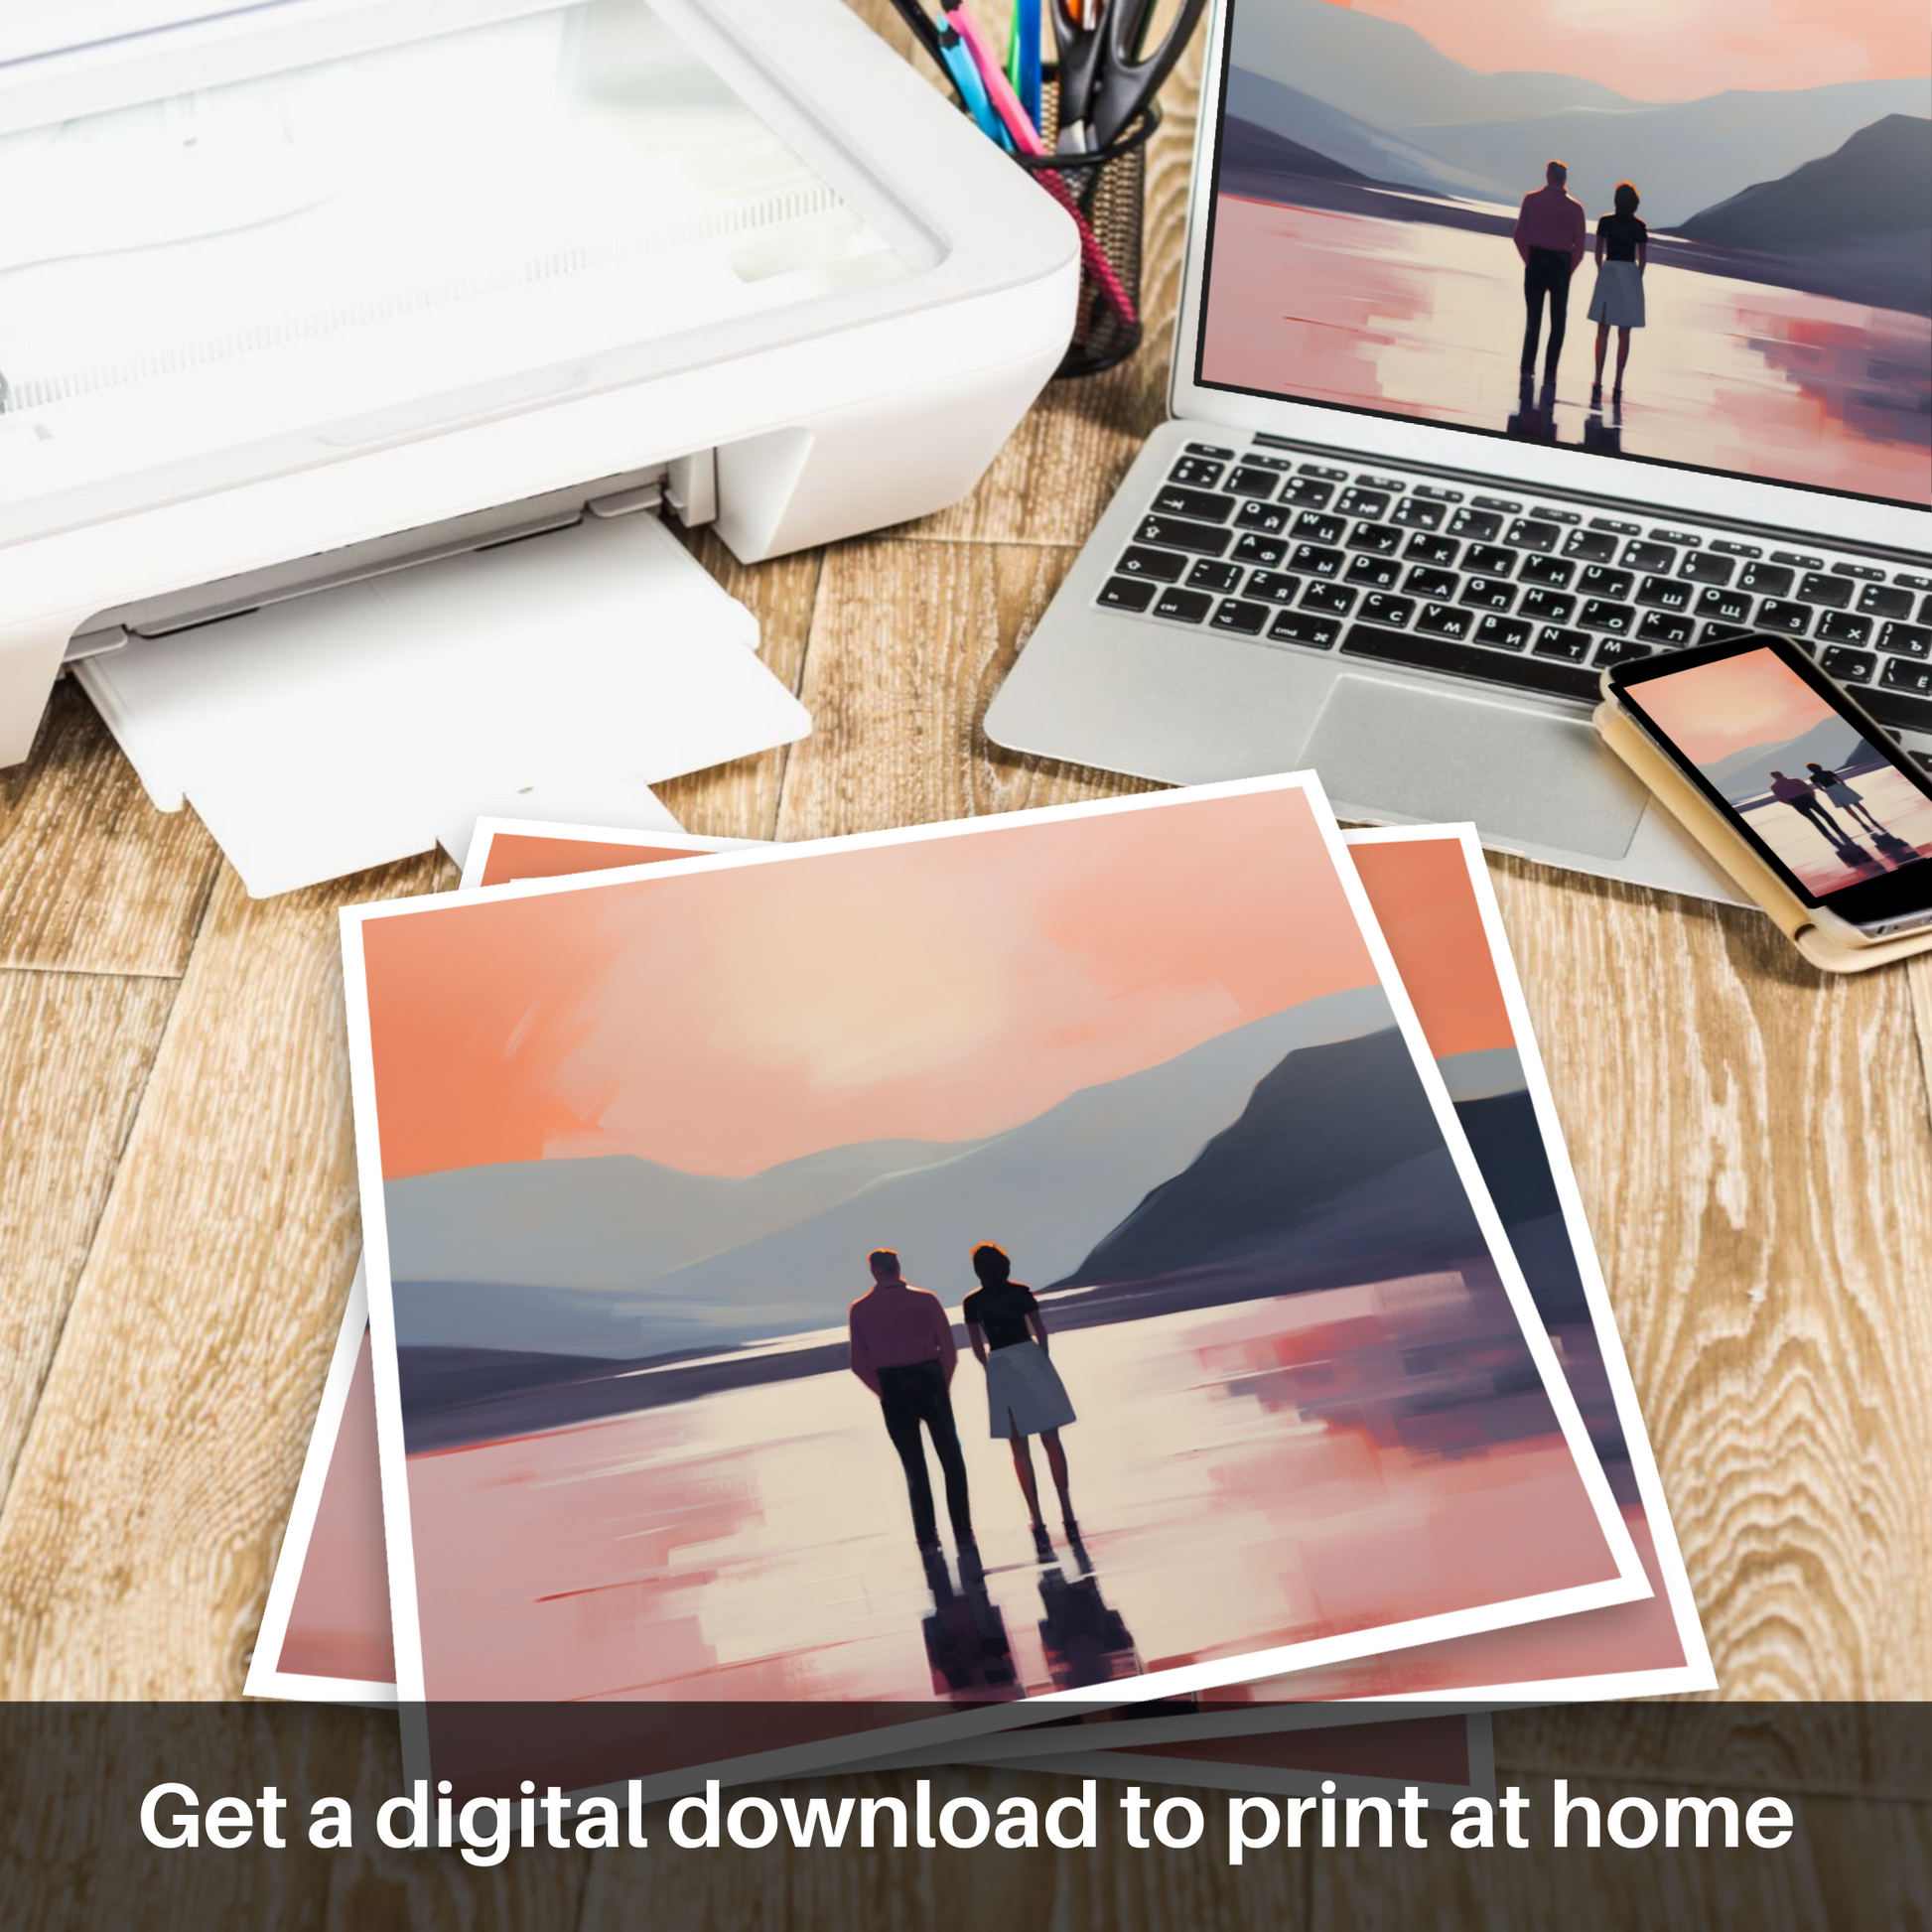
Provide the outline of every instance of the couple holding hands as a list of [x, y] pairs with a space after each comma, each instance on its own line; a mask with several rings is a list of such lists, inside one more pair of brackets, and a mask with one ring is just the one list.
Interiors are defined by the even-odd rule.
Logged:
[[[849, 1316], [850, 1369], [879, 1398], [888, 1434], [903, 1467], [917, 1541], [923, 1554], [938, 1549], [938, 1533], [920, 1427], [929, 1434], [943, 1474], [949, 1515], [961, 1553], [976, 1551], [965, 1467], [950, 1401], [950, 1384], [958, 1356], [953, 1328], [937, 1297], [904, 1281], [897, 1251], [882, 1248], [869, 1256], [874, 1288], [851, 1305]], [[1053, 1544], [1041, 1518], [1029, 1438], [1041, 1436], [1067, 1538], [1077, 1542], [1060, 1428], [1076, 1419], [1063, 1385], [1050, 1360], [1044, 1318], [1031, 1287], [1012, 1280], [1010, 1259], [1002, 1249], [988, 1242], [975, 1248], [970, 1259], [981, 1288], [966, 1298], [962, 1308], [970, 1346], [986, 1373], [991, 1437], [1010, 1441], [1018, 1479], [1029, 1508], [1035, 1549], [1040, 1561], [1051, 1561]]]

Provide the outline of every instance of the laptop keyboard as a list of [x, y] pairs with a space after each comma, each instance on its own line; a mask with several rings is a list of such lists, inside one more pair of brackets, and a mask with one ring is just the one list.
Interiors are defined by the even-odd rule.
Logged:
[[1100, 606], [1297, 650], [1327, 651], [1594, 703], [1605, 665], [1753, 630], [1801, 638], [1828, 675], [1856, 690], [1860, 702], [1886, 727], [1932, 733], [1932, 577], [1848, 555], [1788, 551], [1731, 535], [1712, 522], [1657, 528], [1547, 494], [1517, 500], [1433, 481], [1424, 473], [1363, 472], [1259, 448], [1242, 451], [1198, 441], [1185, 445], [1097, 597]]

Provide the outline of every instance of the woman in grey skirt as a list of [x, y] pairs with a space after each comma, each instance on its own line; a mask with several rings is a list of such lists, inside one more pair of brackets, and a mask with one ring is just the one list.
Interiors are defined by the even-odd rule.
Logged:
[[1053, 1546], [1041, 1518], [1029, 1438], [1039, 1434], [1061, 1508], [1064, 1530], [1069, 1539], [1077, 1539], [1078, 1531], [1070, 1501], [1066, 1460], [1057, 1432], [1076, 1417], [1061, 1380], [1049, 1359], [1045, 1324], [1035, 1297], [1030, 1287], [1011, 1280], [1011, 1262], [1003, 1250], [990, 1243], [977, 1246], [970, 1259], [982, 1287], [965, 1299], [962, 1310], [974, 1354], [986, 1370], [991, 1436], [1011, 1442], [1017, 1477], [1029, 1507], [1036, 1551], [1042, 1560], [1050, 1558]]
[[1597, 324], [1591, 407], [1599, 405], [1608, 332], [1613, 326], [1619, 333], [1612, 399], [1620, 400], [1632, 329], [1645, 327], [1644, 271], [1647, 260], [1648, 225], [1636, 216], [1639, 193], [1628, 181], [1618, 184], [1613, 195], [1614, 211], [1597, 219], [1595, 234], [1596, 283], [1587, 315]]

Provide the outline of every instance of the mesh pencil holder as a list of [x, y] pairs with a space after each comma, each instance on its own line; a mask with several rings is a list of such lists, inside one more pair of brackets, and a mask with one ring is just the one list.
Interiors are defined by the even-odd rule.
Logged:
[[[1119, 364], [1138, 348], [1144, 333], [1140, 305], [1147, 147], [1162, 118], [1158, 103], [1150, 103], [1115, 139], [1098, 151], [1014, 157], [1075, 219], [1082, 229], [1082, 267], [1076, 322], [1068, 348], [1055, 373], [1059, 377], [1087, 376]], [[1057, 128], [1056, 90], [1049, 70], [1042, 91], [1042, 135], [1050, 147]]]

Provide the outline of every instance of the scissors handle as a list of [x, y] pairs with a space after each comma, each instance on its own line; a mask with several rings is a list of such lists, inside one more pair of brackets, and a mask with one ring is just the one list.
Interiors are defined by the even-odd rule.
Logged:
[[1189, 41], [1203, 11], [1205, 0], [1182, 0], [1166, 35], [1150, 53], [1144, 50], [1158, 0], [1111, 0], [1098, 32], [1105, 45], [1087, 100], [1092, 144], [1097, 148], [1105, 148], [1142, 112], [1171, 73]]

